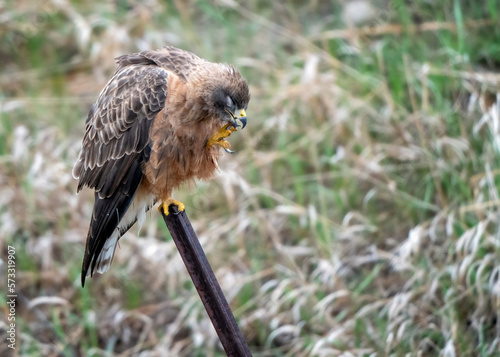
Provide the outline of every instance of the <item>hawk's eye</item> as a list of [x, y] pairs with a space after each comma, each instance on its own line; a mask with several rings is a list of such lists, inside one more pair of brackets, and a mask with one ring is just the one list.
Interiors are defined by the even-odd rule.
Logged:
[[234, 105], [232, 99], [228, 96], [226, 96], [226, 106], [229, 108], [233, 108]]

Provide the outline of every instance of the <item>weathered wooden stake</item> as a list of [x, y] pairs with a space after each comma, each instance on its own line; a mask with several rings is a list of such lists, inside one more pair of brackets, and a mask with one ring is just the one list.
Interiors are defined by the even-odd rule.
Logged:
[[164, 220], [172, 236], [187, 269], [209, 316], [222, 344], [227, 356], [252, 356], [249, 348], [238, 326], [231, 310], [216, 278], [185, 211], [179, 212], [176, 205], [171, 205], [169, 208], [169, 215], [162, 213]]

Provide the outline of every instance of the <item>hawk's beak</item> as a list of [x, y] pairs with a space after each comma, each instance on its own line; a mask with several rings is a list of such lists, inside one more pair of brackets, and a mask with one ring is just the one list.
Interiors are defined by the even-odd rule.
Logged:
[[[236, 131], [239, 126], [236, 122], [236, 120], [239, 120], [242, 124], [242, 129], [246, 126], [247, 122], [247, 120], [246, 113], [244, 109], [241, 110], [239, 116], [237, 117], [230, 111], [226, 109], [226, 112], [230, 114], [232, 119], [229, 124], [228, 124], [220, 130], [225, 129], [230, 130], [230, 133], [224, 137], [227, 137], [231, 132]], [[236, 153], [226, 147], [224, 149], [227, 153], [232, 154]], [[232, 128], [232, 130], [229, 129]]]
[[239, 115], [238, 117], [230, 111], [226, 109], [226, 112], [229, 113], [232, 119], [230, 122], [232, 125], [232, 127], [237, 128], [239, 125], [236, 124], [236, 120], [239, 120], [242, 124], [242, 129], [246, 126], [247, 122], [247, 120], [246, 113], [244, 109], [241, 110]]
[[242, 124], [242, 129], [246, 126], [247, 122], [247, 118], [245, 110], [242, 109], [240, 113], [240, 116], [238, 118]]

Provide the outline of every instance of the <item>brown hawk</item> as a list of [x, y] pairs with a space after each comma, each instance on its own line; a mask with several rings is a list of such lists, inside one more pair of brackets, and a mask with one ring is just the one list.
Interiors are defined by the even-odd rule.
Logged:
[[159, 209], [168, 215], [168, 206], [173, 203], [183, 210], [185, 206], [180, 202], [172, 199], [172, 191], [187, 181], [210, 178], [215, 172], [221, 147], [229, 152], [230, 144], [224, 139], [237, 129], [239, 120], [244, 128], [247, 120], [245, 111], [250, 98], [247, 82], [233, 66], [209, 62], [189, 52], [172, 47], [166, 47], [156, 51], [147, 51], [116, 57], [118, 67], [114, 75], [103, 89], [88, 115], [81, 151], [73, 169], [73, 176], [79, 180], [78, 191], [87, 186], [95, 190], [95, 201], [87, 238], [81, 278], [83, 287], [87, 276], [92, 276], [94, 272], [103, 273], [109, 269], [119, 238], [137, 221], [142, 224], [146, 213], [157, 201], [161, 201]]

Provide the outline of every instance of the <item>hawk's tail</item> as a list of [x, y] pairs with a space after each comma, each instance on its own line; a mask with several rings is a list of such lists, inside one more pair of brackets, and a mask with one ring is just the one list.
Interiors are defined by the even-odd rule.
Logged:
[[[118, 241], [121, 236], [119, 230], [116, 228], [112, 235], [106, 241], [96, 261], [95, 266], [95, 272], [102, 274], [107, 271], [108, 271], [112, 261]], [[88, 269], [86, 273], [86, 277], [91, 277], [92, 273], [92, 269]], [[84, 281], [82, 281], [83, 286]]]
[[[118, 223], [113, 230], [105, 235], [97, 235], [99, 239], [94, 239], [92, 236], [93, 229], [92, 224], [94, 219], [91, 220], [91, 224], [87, 238], [87, 245], [85, 250], [85, 254], [82, 266], [82, 272], [81, 276], [82, 286], [84, 286], [86, 277], [92, 277], [94, 272], [102, 274], [108, 270], [113, 259], [116, 247], [121, 236], [125, 234], [138, 220], [140, 227], [144, 221], [146, 213], [156, 202], [155, 196], [151, 194], [145, 194], [139, 189], [134, 196], [122, 217], [120, 217]], [[96, 200], [102, 200], [96, 194]], [[94, 242], [98, 244], [92, 248]]]

